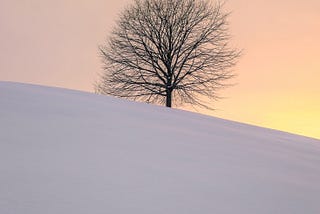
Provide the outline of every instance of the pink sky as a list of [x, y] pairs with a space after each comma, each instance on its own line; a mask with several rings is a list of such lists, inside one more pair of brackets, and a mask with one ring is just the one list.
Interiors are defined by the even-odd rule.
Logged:
[[[319, 126], [320, 114], [320, 0], [284, 0], [280, 1], [274, 0], [229, 0], [226, 6], [233, 12], [230, 18], [230, 29], [233, 36], [233, 45], [244, 49], [244, 54], [235, 70], [238, 76], [234, 81], [237, 85], [220, 93], [227, 98], [212, 104], [217, 109], [214, 113], [202, 110], [200, 112], [220, 117], [320, 138], [320, 130]], [[0, 80], [32, 83], [76, 89], [87, 91], [93, 91], [93, 83], [97, 79], [102, 65], [99, 58], [97, 47], [104, 42], [120, 10], [131, 1], [127, 0], [16, 0], [1, 0], [0, 5]]]

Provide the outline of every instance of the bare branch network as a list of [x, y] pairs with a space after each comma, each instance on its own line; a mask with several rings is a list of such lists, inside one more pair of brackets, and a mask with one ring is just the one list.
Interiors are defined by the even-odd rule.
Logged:
[[95, 88], [98, 93], [153, 103], [164, 104], [168, 107], [187, 103], [207, 107], [200, 98], [204, 96], [214, 99], [218, 98], [217, 90], [225, 86], [226, 81], [233, 76], [231, 69], [235, 64], [240, 54], [238, 50], [229, 47], [228, 23], [227, 18], [229, 14], [222, 11], [221, 3], [211, 4], [205, 0], [136, 0], [134, 4], [122, 12], [118, 23], [106, 45], [100, 47], [101, 54], [104, 62], [104, 72], [101, 76], [101, 80]]

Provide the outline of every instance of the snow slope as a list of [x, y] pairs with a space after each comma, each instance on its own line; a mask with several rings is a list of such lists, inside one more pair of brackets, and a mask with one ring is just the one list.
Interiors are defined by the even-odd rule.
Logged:
[[320, 214], [320, 141], [273, 130], [261, 128], [178, 110], [127, 101], [71, 90], [6, 82], [0, 82], [0, 214], [172, 214], [261, 214]]

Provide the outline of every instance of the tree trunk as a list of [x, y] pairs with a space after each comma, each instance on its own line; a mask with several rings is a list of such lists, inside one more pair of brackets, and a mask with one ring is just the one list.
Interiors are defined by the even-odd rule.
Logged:
[[169, 89], [167, 89], [166, 96], [166, 107], [167, 107], [171, 108], [172, 104], [172, 91]]

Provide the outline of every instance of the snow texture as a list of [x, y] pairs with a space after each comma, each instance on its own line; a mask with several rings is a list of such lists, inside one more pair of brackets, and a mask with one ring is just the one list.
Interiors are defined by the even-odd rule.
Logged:
[[18, 83], [0, 82], [0, 214], [216, 214], [320, 214], [320, 141], [318, 140], [183, 111], [128, 101], [77, 91]]

